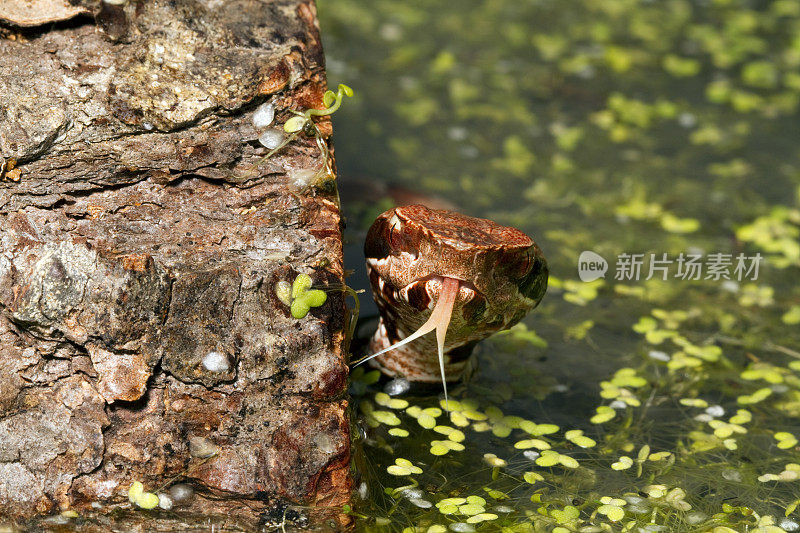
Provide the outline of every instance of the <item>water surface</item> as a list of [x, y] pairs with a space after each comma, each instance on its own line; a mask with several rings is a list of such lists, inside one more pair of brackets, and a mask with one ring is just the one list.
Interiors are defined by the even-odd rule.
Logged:
[[[367, 225], [396, 198], [419, 197], [521, 228], [536, 239], [549, 261], [552, 281], [543, 303], [518, 326], [479, 345], [477, 371], [452, 395], [461, 402], [455, 416], [437, 412], [439, 397], [413, 397], [391, 404], [360, 370], [354, 377], [364, 438], [360, 465], [363, 499], [352, 509], [363, 531], [500, 531], [792, 531], [800, 529], [794, 509], [800, 495], [800, 423], [800, 287], [800, 131], [800, 3], [793, 1], [510, 1], [318, 1], [331, 83], [349, 83], [358, 93], [335, 114], [336, 154], [350, 244], [347, 267], [364, 270], [358, 253]], [[604, 279], [586, 283], [578, 278], [578, 258], [583, 251], [593, 251], [610, 263]], [[678, 270], [680, 256], [699, 255], [700, 280]], [[621, 269], [627, 255], [644, 254], [639, 278]], [[757, 275], [748, 268], [758, 253], [762, 258]], [[668, 269], [650, 271], [652, 255]], [[740, 253], [745, 270], [736, 270]]]

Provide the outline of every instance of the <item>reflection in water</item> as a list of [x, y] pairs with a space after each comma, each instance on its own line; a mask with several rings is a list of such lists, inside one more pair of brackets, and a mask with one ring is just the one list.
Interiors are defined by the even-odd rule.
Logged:
[[[794, 513], [800, 469], [794, 462], [800, 426], [800, 287], [800, 151], [797, 147], [800, 86], [800, 4], [793, 0], [566, 1], [412, 2], [319, 0], [331, 82], [351, 84], [358, 94], [335, 116], [337, 161], [353, 251], [360, 247], [364, 229], [393, 202], [379, 193], [391, 187], [447, 200], [466, 213], [522, 228], [542, 246], [554, 279], [541, 307], [519, 326], [480, 345], [477, 371], [454, 395], [461, 407], [448, 418], [434, 397], [389, 397], [362, 371], [354, 372], [354, 390], [360, 391], [359, 422], [365, 427], [360, 528], [420, 526], [420, 531], [480, 530], [636, 531], [792, 531], [799, 528]], [[587, 250], [609, 261], [605, 277], [586, 283], [578, 277], [578, 257]], [[761, 253], [758, 275], [736, 270], [738, 254], [749, 259]], [[681, 271], [690, 256], [699, 256], [704, 268], [697, 280]], [[637, 254], [643, 254], [638, 278], [624, 267]], [[355, 252], [348, 267], [363, 269]]]

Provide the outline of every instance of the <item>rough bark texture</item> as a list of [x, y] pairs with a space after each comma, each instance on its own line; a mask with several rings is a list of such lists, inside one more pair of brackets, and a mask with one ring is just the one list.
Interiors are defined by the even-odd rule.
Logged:
[[[312, 140], [301, 138], [264, 163], [251, 118], [256, 105], [271, 99], [282, 123], [290, 109], [320, 108], [326, 80], [313, 2], [302, 0], [139, 0], [120, 5], [87, 1], [72, 3], [79, 17], [52, 25], [64, 13], [21, 12], [17, 27], [37, 17], [51, 24], [26, 30], [0, 26], [0, 371], [0, 516], [13, 521], [72, 508], [82, 513], [84, 530], [103, 531], [116, 521], [133, 530], [172, 530], [223, 515], [225, 527], [246, 529], [300, 515], [285, 504], [304, 504], [338, 511], [348, 498], [349, 429], [344, 396], [347, 369], [342, 354], [344, 304], [341, 292], [331, 291], [326, 304], [295, 320], [274, 293], [276, 283], [308, 272], [318, 286], [342, 286], [340, 222], [335, 192], [296, 187], [293, 175], [320, 167], [320, 154]], [[168, 514], [126, 511], [128, 486], [136, 479], [153, 491], [176, 478], [194, 483], [198, 497]], [[218, 450], [210, 460], [192, 457], [189, 441], [200, 437]], [[221, 353], [228, 366], [210, 372], [202, 362], [209, 352]], [[15, 23], [13, 8], [1, 14], [6, 23]], [[329, 135], [329, 122], [319, 128]]]

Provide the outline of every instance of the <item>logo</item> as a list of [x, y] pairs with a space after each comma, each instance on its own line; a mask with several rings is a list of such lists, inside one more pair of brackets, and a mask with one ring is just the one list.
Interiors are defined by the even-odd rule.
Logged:
[[[621, 253], [617, 255], [613, 279], [620, 281], [635, 281], [655, 279], [667, 280], [671, 278], [685, 280], [741, 281], [746, 280], [757, 281], [761, 263], [764, 259], [759, 252], [750, 257], [742, 253], [736, 254], [715, 252], [704, 255], [700, 253], [681, 253], [676, 256], [671, 256], [667, 253]], [[583, 282], [590, 282], [604, 277], [609, 268], [608, 262], [600, 255], [591, 251], [583, 251], [578, 258], [578, 275]]]
[[608, 263], [603, 257], [596, 253], [591, 251], [584, 251], [579, 255], [578, 268], [579, 279], [584, 282], [589, 282], [604, 277], [608, 269]]

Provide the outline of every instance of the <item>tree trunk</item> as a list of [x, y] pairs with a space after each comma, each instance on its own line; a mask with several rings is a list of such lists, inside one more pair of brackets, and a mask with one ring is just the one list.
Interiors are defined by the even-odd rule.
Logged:
[[[290, 116], [289, 109], [321, 108], [326, 82], [314, 4], [309, 0], [132, 0], [123, 4], [92, 1], [14, 0], [0, 8], [0, 413], [0, 518], [37, 521], [38, 527], [69, 519], [67, 515], [42, 520], [43, 514], [75, 509], [84, 531], [104, 531], [113, 523], [150, 531], [198, 524], [247, 529], [304, 515], [291, 504], [315, 505], [342, 523], [341, 506], [348, 501], [349, 427], [346, 413], [340, 216], [334, 187], [304, 187], [296, 180], [322, 164], [315, 140], [301, 136], [265, 162], [252, 117], [257, 105], [270, 100], [277, 110], [277, 127]], [[298, 320], [275, 294], [278, 281], [292, 282], [299, 273], [310, 273], [316, 287], [331, 286], [326, 303]], [[135, 480], [152, 492], [182, 481], [195, 487], [195, 497], [167, 512], [144, 513], [128, 502], [128, 489]], [[327, 138], [330, 122], [318, 124]]]

